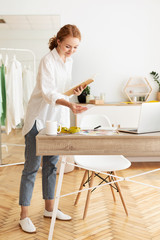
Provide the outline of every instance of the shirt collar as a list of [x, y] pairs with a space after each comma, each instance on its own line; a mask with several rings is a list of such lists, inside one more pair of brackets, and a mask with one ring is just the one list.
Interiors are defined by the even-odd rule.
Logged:
[[72, 61], [72, 58], [71, 57], [67, 57], [66, 60], [66, 62], [64, 63], [64, 62], [58, 53], [55, 47], [51, 52], [52, 52], [52, 53], [56, 59], [57, 60], [63, 63], [63, 64], [66, 64], [68, 62]]

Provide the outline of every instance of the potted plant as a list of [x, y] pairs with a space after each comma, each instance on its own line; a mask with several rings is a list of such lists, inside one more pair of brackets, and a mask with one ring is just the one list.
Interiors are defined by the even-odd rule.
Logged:
[[156, 81], [157, 82], [159, 89], [157, 93], [157, 100], [160, 101], [160, 79], [159, 74], [153, 71], [149, 74], [151, 74], [155, 82]]
[[83, 91], [78, 97], [79, 104], [80, 103], [86, 103], [86, 96], [89, 95], [90, 95], [90, 86], [87, 86]]

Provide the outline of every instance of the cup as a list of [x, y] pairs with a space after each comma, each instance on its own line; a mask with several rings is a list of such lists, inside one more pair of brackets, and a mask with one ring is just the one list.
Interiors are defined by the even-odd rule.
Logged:
[[137, 102], [137, 96], [133, 96], [132, 100], [133, 102]]
[[[46, 121], [46, 134], [49, 135], [58, 135], [56, 134], [61, 132], [61, 124], [58, 124], [57, 121]], [[58, 132], [58, 128], [59, 126], [59, 130]]]
[[90, 95], [87, 95], [86, 98], [86, 103], [89, 103], [90, 99]]

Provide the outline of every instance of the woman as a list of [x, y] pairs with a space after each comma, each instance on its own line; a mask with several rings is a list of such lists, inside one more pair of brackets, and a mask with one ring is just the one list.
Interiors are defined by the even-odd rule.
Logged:
[[[23, 231], [31, 233], [35, 232], [36, 228], [28, 216], [28, 206], [30, 205], [36, 174], [40, 166], [41, 159], [40, 156], [36, 156], [36, 142], [35, 138], [39, 131], [45, 127], [45, 122], [48, 120], [56, 121], [62, 125], [62, 126], [69, 127], [70, 123], [70, 119], [69, 110], [71, 109], [73, 113], [78, 114], [88, 109], [71, 102], [69, 102], [69, 97], [62, 94], [70, 88], [71, 78], [72, 62], [71, 55], [77, 50], [81, 37], [79, 29], [74, 25], [70, 25], [68, 24], [61, 28], [57, 34], [57, 36], [50, 39], [49, 44], [49, 48], [51, 51], [43, 57], [40, 63], [37, 78], [37, 82], [28, 105], [23, 132], [25, 136], [25, 164], [21, 179], [19, 203], [21, 206], [20, 225]], [[53, 209], [53, 202], [56, 179], [56, 164], [58, 161], [58, 156], [43, 156], [42, 179], [43, 199], [45, 199], [45, 206], [44, 217], [51, 217]], [[64, 220], [69, 220], [72, 218], [58, 210], [57, 215], [57, 219]], [[74, 94], [78, 96], [84, 89], [80, 86], [79, 88], [75, 89]]]

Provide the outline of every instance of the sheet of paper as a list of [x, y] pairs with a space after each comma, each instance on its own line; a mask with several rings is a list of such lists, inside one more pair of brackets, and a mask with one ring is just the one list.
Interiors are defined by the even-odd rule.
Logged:
[[117, 133], [118, 132], [114, 131], [109, 130], [111, 131], [107, 130], [95, 130], [97, 131], [91, 130], [81, 130], [79, 133], [79, 134], [84, 135], [93, 136], [97, 136], [108, 135], [112, 135], [116, 133], [117, 135]]

